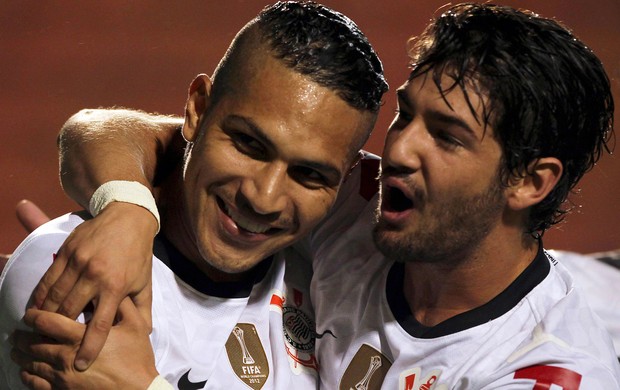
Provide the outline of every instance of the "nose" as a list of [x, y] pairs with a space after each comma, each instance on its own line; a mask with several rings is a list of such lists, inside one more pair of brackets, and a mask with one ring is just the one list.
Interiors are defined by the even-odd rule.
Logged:
[[265, 215], [278, 214], [285, 210], [288, 202], [287, 191], [287, 166], [283, 163], [268, 163], [258, 169], [257, 171], [248, 173], [248, 177], [244, 180], [241, 186], [241, 192], [247, 201], [249, 207], [258, 214]]
[[423, 146], [423, 141], [419, 134], [413, 121], [406, 127], [399, 129], [390, 128], [385, 140], [382, 165], [384, 174], [389, 174], [390, 170], [404, 174], [412, 173], [420, 169], [421, 165], [421, 160], [420, 151]]

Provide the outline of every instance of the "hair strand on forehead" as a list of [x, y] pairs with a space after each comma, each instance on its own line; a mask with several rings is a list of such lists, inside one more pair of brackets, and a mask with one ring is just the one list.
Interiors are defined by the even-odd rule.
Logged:
[[[434, 21], [422, 34], [411, 41], [410, 52], [412, 68], [411, 79], [432, 71], [435, 83], [443, 94], [458, 86], [467, 97], [469, 93], [484, 95], [482, 121], [485, 127], [491, 127], [502, 148], [503, 180], [505, 184], [511, 175], [523, 177], [528, 174], [528, 165], [540, 158], [557, 157], [563, 165], [563, 172], [559, 182], [547, 197], [531, 209], [527, 232], [540, 234], [563, 218], [567, 211], [567, 198], [583, 175], [595, 165], [604, 150], [611, 152], [614, 144], [613, 121], [614, 104], [608, 77], [601, 62], [589, 48], [558, 22], [530, 12], [497, 5], [466, 3], [450, 8]], [[454, 83], [446, 89], [439, 82], [444, 74], [453, 79]], [[470, 103], [470, 109], [476, 118], [476, 113]]]

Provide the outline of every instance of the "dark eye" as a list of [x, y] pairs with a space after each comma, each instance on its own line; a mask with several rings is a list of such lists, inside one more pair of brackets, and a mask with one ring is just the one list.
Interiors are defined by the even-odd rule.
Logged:
[[451, 148], [455, 148], [462, 145], [461, 141], [454, 137], [453, 135], [446, 131], [442, 130], [433, 131], [435, 139], [440, 143], [446, 147]]
[[231, 134], [231, 138], [235, 146], [240, 152], [250, 156], [254, 158], [266, 158], [266, 151], [264, 147], [259, 140], [245, 133], [241, 132], [236, 132]]
[[309, 188], [318, 188], [323, 187], [329, 184], [327, 178], [321, 173], [315, 169], [308, 167], [301, 166], [297, 166], [292, 168], [290, 173], [294, 180], [305, 186]]

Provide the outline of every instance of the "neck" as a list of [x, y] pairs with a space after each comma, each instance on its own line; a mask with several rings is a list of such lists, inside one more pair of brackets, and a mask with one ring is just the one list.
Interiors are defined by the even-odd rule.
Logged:
[[492, 233], [473, 251], [457, 261], [434, 263], [406, 263], [403, 292], [411, 310], [417, 321], [426, 326], [434, 326], [450, 318], [478, 307], [490, 301], [502, 292], [523, 272], [536, 256], [538, 248], [537, 241], [532, 238], [526, 239], [520, 233], [494, 238]]

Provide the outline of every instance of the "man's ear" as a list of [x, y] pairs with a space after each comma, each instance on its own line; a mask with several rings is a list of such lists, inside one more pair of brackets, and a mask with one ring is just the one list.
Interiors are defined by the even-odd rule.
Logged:
[[198, 133], [201, 118], [211, 103], [211, 99], [210, 99], [212, 83], [210, 78], [205, 74], [198, 74], [189, 86], [188, 97], [185, 108], [185, 120], [182, 131], [183, 136], [187, 142], [192, 142], [195, 140]]
[[563, 170], [562, 163], [557, 158], [551, 157], [546, 157], [533, 161], [528, 167], [528, 171], [524, 177], [511, 179], [510, 185], [507, 189], [507, 200], [509, 207], [515, 210], [522, 210], [539, 203], [551, 192], [558, 182], [561, 177]]

